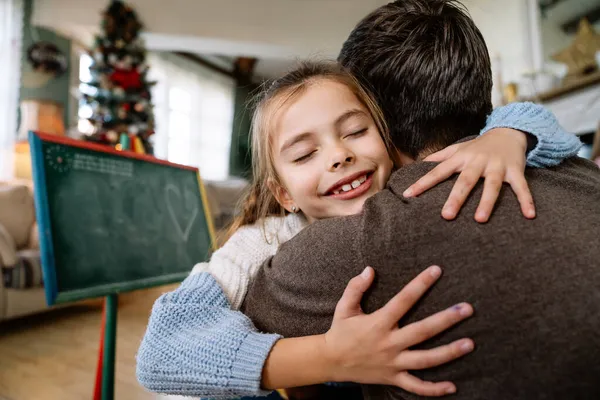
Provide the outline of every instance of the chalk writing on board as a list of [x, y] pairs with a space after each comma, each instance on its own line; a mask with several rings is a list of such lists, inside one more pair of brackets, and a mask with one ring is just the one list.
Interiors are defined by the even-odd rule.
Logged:
[[56, 146], [49, 146], [46, 151], [46, 159], [49, 166], [55, 170], [59, 172], [63, 173], [69, 170], [72, 164], [70, 155], [68, 151], [65, 151], [63, 146], [54, 145]]
[[73, 169], [83, 171], [87, 171], [126, 177], [133, 177], [133, 162], [126, 160], [120, 160], [86, 154], [75, 153], [73, 163]]
[[187, 223], [184, 222], [185, 227], [182, 227], [177, 217], [175, 210], [175, 202], [178, 201], [180, 202], [185, 200], [178, 188], [172, 184], [167, 184], [165, 188], [165, 198], [168, 212], [174, 225], [183, 241], [187, 243], [192, 228], [195, 220], [198, 216], [199, 210], [198, 203], [194, 204], [191, 214], [188, 219]]

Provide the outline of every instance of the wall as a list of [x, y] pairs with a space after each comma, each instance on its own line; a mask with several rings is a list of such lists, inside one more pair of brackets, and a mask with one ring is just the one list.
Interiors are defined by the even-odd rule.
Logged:
[[468, 9], [470, 14], [485, 38], [491, 56], [500, 58], [500, 67], [504, 84], [513, 81], [518, 81], [522, 73], [532, 71], [533, 63], [531, 52], [527, 6], [527, 0], [465, 0], [464, 3]]
[[[63, 53], [70, 63], [71, 45], [70, 40], [50, 30], [33, 26], [31, 20], [33, 8], [43, 1], [25, 0], [24, 5], [24, 19], [23, 32], [22, 55], [22, 72], [21, 79], [27, 79], [27, 75], [33, 73], [32, 65], [27, 61], [27, 49], [36, 41], [47, 41], [56, 45]], [[33, 99], [37, 99], [54, 101], [63, 105], [64, 109], [64, 117], [65, 127], [68, 128], [70, 123], [69, 102], [71, 101], [70, 90], [70, 64], [67, 71], [59, 77], [52, 79], [40, 87], [30, 88], [21, 85], [20, 94], [20, 100]]]

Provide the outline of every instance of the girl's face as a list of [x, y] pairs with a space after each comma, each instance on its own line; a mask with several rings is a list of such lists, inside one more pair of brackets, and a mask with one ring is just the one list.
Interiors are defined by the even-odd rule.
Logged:
[[275, 117], [272, 144], [274, 163], [283, 187], [272, 188], [279, 202], [289, 211], [295, 206], [304, 212], [310, 222], [316, 219], [356, 214], [360, 212], [366, 199], [384, 188], [392, 170], [393, 164], [373, 119], [368, 111], [345, 85], [331, 80], [323, 79], [309, 85], [303, 93], [280, 109]]

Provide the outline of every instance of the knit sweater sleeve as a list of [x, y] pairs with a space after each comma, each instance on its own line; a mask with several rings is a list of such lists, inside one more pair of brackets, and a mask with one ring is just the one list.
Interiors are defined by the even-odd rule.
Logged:
[[529, 102], [513, 103], [497, 108], [488, 116], [486, 125], [480, 134], [484, 134], [492, 129], [502, 127], [516, 129], [531, 134], [537, 138], [537, 144], [534, 149], [529, 152], [527, 158], [527, 166], [534, 167], [549, 167], [558, 165], [565, 159], [576, 155], [582, 145], [578, 137], [565, 131], [559, 124], [552, 112], [542, 106]]
[[231, 309], [238, 310], [242, 303], [249, 285], [260, 267], [266, 260], [277, 252], [279, 245], [289, 240], [304, 228], [307, 224], [302, 216], [295, 214], [290, 214], [285, 217], [270, 217], [253, 225], [244, 226], [234, 233], [224, 245], [214, 253], [208, 262], [197, 264], [193, 269], [191, 274], [206, 272], [210, 273], [221, 287], [225, 295], [231, 304]]
[[154, 304], [147, 329], [137, 354], [137, 380], [148, 390], [165, 394], [228, 399], [237, 397], [265, 395], [269, 393], [260, 389], [260, 382], [263, 365], [272, 347], [281, 336], [257, 332], [251, 321], [241, 313], [230, 309], [226, 298], [219, 285], [209, 273], [197, 273], [189, 276], [176, 290], [162, 295]]

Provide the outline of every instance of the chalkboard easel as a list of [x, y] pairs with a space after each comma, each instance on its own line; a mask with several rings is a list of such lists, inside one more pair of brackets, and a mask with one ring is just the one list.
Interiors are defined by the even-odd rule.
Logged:
[[105, 300], [94, 399], [112, 400], [114, 396], [114, 382], [118, 293], [178, 282], [186, 277], [194, 264], [207, 260], [215, 246], [214, 232], [205, 190], [197, 168], [174, 164], [145, 155], [53, 135], [30, 132], [29, 137], [32, 160], [36, 214], [40, 235], [40, 249], [46, 299], [49, 305], [102, 296]]

